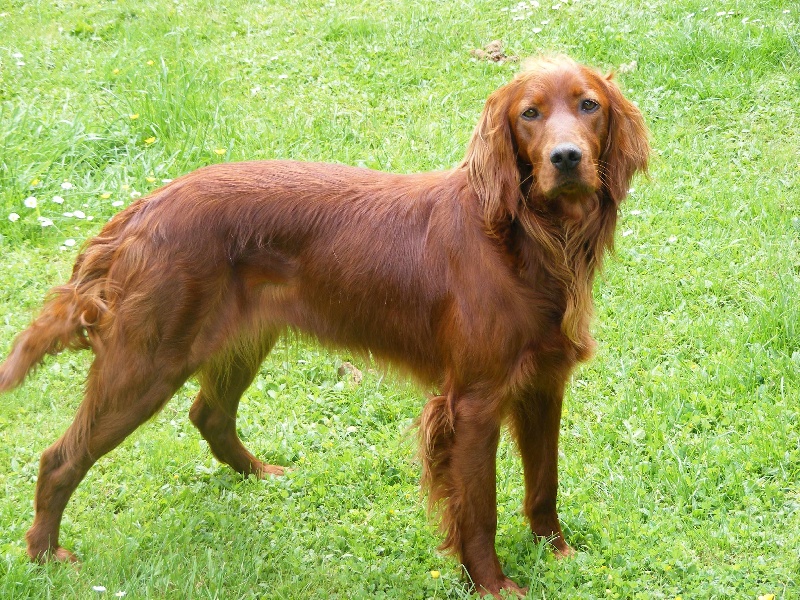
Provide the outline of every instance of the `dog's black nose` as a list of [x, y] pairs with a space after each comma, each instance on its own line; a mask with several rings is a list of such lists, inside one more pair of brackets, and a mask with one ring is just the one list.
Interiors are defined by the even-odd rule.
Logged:
[[580, 163], [582, 156], [582, 152], [575, 144], [569, 143], [563, 143], [557, 145], [552, 151], [550, 155], [550, 162], [560, 171], [565, 172], [574, 169]]

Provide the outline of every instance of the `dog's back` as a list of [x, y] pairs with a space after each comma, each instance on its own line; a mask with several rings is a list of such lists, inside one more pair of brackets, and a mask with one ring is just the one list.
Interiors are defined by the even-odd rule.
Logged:
[[[325, 342], [371, 351], [404, 364], [426, 379], [435, 378], [432, 367], [437, 362], [434, 326], [446, 302], [446, 266], [455, 258], [446, 256], [448, 241], [439, 237], [443, 231], [458, 231], [458, 227], [436, 227], [436, 219], [468, 218], [454, 213], [459, 207], [431, 182], [444, 181], [453, 174], [396, 175], [333, 164], [280, 161], [260, 161], [209, 166], [178, 179], [119, 213], [82, 249], [69, 282], [53, 289], [40, 315], [16, 340], [9, 358], [0, 366], [0, 392], [15, 387], [46, 356], [70, 347], [103, 351], [111, 339], [125, 339], [125, 345], [142, 353], [166, 343], [193, 370], [245, 327], [278, 331], [290, 327], [310, 333]], [[418, 189], [430, 189], [428, 196], [420, 196]], [[464, 240], [450, 240], [455, 248]]]

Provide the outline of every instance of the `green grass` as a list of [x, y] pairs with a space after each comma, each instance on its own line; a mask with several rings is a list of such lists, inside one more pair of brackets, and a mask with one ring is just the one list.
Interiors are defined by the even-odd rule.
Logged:
[[[53, 2], [6, 0], [0, 5], [0, 347], [3, 354], [51, 286], [66, 279], [79, 244], [134, 196], [210, 162], [279, 157], [343, 162], [402, 172], [447, 168], [459, 162], [486, 95], [513, 75], [516, 66], [473, 61], [468, 51], [502, 38], [510, 55], [564, 52], [606, 70], [636, 61], [636, 68], [619, 79], [649, 120], [654, 149], [650, 180], [638, 179], [623, 209], [616, 251], [596, 287], [598, 356], [574, 376], [562, 429], [560, 512], [569, 541], [581, 551], [575, 560], [556, 562], [528, 534], [519, 510], [522, 495], [521, 466], [507, 438], [498, 453], [499, 552], [510, 576], [531, 588], [530, 598], [800, 598], [800, 111], [800, 9], [786, 1], [707, 3], [585, 0], [523, 8], [515, 2], [402, 0], [364, 3], [347, 0]], [[243, 480], [216, 462], [185, 416], [197, 385], [189, 382], [159, 416], [95, 466], [68, 505], [61, 540], [83, 558], [82, 569], [28, 564], [23, 537], [30, 524], [39, 454], [65, 429], [79, 401], [89, 355], [68, 353], [51, 360], [19, 390], [0, 400], [0, 598], [88, 598], [96, 584], [131, 598], [467, 598], [456, 562], [435, 552], [439, 538], [424, 514], [410, 426], [423, 401], [416, 389], [365, 369], [365, 383], [354, 389], [335, 375], [338, 363], [353, 358], [288, 338], [272, 353], [242, 406], [240, 433], [257, 455], [295, 469], [283, 480]]]

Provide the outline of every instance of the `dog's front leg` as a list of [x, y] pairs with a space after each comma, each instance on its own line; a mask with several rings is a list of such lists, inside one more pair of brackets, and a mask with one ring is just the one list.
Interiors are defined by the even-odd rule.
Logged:
[[448, 540], [452, 543], [480, 595], [492, 594], [499, 597], [499, 592], [504, 589], [523, 596], [525, 591], [504, 575], [495, 548], [495, 541], [497, 524], [496, 489], [496, 454], [498, 445], [501, 420], [496, 410], [491, 410], [486, 401], [462, 398], [455, 402], [453, 418], [453, 442], [450, 457], [450, 480], [452, 487], [446, 510], [445, 521], [448, 526]]
[[558, 558], [574, 555], [574, 551], [565, 541], [557, 513], [558, 467], [558, 443], [565, 381], [551, 382], [532, 389], [512, 407], [511, 424], [522, 458], [525, 481], [524, 513], [529, 520], [532, 531], [535, 535], [548, 540]]

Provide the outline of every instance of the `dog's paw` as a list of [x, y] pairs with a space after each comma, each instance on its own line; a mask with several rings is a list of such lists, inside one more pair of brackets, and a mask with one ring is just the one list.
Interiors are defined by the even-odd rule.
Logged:
[[282, 476], [286, 474], [287, 469], [281, 466], [266, 464], [261, 464], [258, 470], [257, 475], [260, 479], [266, 478], [268, 476]]
[[577, 555], [577, 551], [567, 544], [562, 541], [562, 544], [559, 546], [553, 546], [553, 552], [554, 556], [557, 560], [566, 559], [572, 558]]
[[37, 552], [35, 549], [29, 548], [28, 553], [32, 561], [42, 564], [50, 562], [55, 562], [71, 564], [79, 568], [80, 562], [76, 555], [65, 548], [60, 546], [53, 548], [48, 548], [47, 550]]
[[481, 597], [489, 596], [500, 599], [519, 598], [524, 598], [527, 594], [528, 589], [517, 585], [514, 581], [506, 577], [495, 585], [490, 586], [491, 590], [484, 586], [478, 586], [477, 591]]

